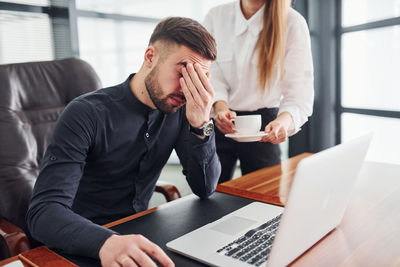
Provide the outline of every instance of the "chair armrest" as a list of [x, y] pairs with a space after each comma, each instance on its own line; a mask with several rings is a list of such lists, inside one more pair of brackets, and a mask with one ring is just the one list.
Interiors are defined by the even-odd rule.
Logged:
[[23, 230], [11, 223], [0, 217], [0, 260], [10, 257], [15, 256], [22, 252], [30, 249], [30, 244], [28, 239], [26, 235]]
[[166, 182], [158, 181], [156, 185], [155, 191], [160, 193], [163, 194], [167, 201], [168, 202], [175, 200], [181, 197], [180, 193], [176, 187], [174, 185], [165, 183]]

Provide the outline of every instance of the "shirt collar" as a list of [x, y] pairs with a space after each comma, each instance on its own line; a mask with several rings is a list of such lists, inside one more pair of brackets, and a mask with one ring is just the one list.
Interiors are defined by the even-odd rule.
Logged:
[[235, 22], [235, 36], [238, 36], [245, 32], [248, 29], [254, 36], [258, 36], [263, 26], [263, 16], [264, 12], [265, 4], [248, 20], [247, 21], [243, 14], [240, 5], [240, 1], [236, 1], [235, 16], [236, 17]]

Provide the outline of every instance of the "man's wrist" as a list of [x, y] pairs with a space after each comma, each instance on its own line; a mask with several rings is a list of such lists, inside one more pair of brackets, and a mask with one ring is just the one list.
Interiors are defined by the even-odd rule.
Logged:
[[202, 128], [204, 125], [206, 123], [210, 120], [208, 119], [206, 120], [205, 120], [200, 123], [190, 123], [189, 121], [189, 125], [194, 128]]
[[106, 253], [108, 249], [107, 247], [109, 242], [110, 242], [110, 240], [114, 239], [114, 237], [118, 235], [115, 234], [110, 235], [107, 239], [106, 239], [102, 245], [99, 250], [99, 253], [98, 253], [100, 260], [103, 256], [105, 252]]

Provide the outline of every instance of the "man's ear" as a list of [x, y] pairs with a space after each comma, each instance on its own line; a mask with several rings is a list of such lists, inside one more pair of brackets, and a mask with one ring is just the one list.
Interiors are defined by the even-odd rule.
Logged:
[[144, 64], [147, 68], [151, 69], [154, 65], [155, 66], [157, 60], [158, 54], [157, 48], [155, 46], [149, 45], [151, 46], [148, 46], [145, 52], [144, 59]]

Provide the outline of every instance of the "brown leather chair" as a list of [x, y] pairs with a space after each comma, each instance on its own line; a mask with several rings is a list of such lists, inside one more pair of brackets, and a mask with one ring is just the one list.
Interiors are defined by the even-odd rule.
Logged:
[[[32, 248], [25, 233], [28, 233], [25, 221], [25, 216], [32, 192], [33, 186], [38, 175], [40, 163], [46, 148], [56, 120], [67, 104], [74, 98], [82, 94], [101, 88], [100, 80], [90, 65], [82, 60], [74, 58], [60, 60], [3, 65], [0, 65], [0, 260]], [[161, 193], [170, 201], [180, 197], [178, 190], [173, 185], [163, 184], [157, 184], [156, 191]]]

